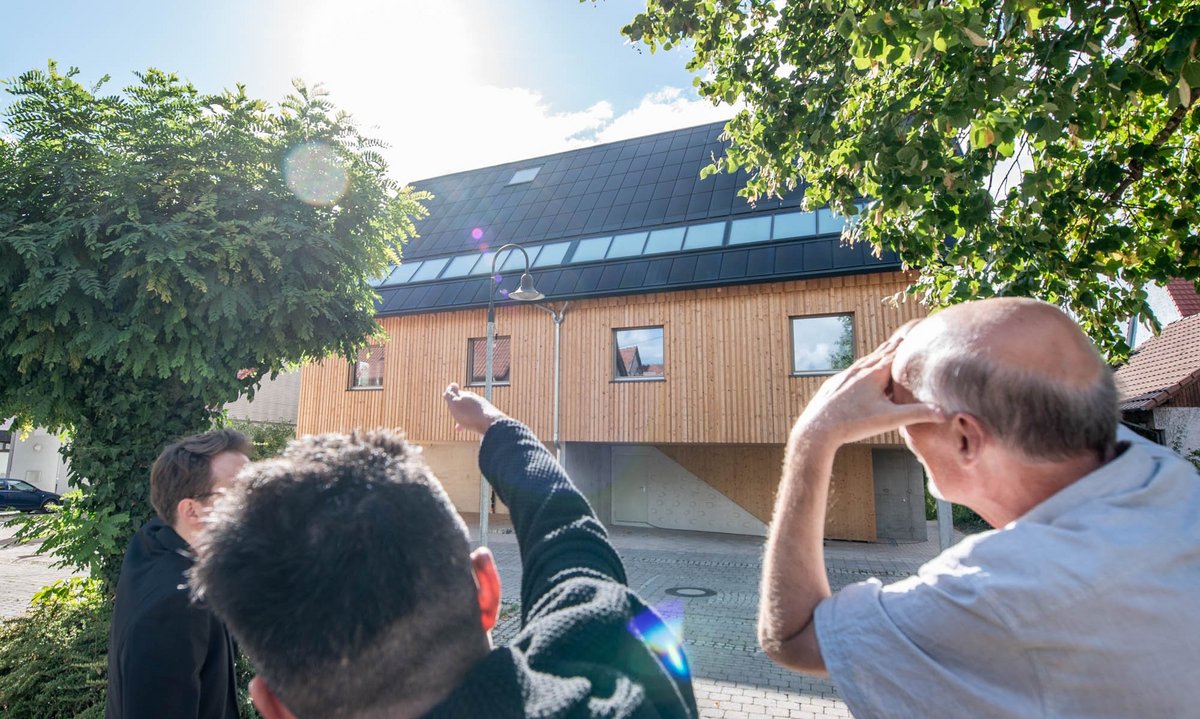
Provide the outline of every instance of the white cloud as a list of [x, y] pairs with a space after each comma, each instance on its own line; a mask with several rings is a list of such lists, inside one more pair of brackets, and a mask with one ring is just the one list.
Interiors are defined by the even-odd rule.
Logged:
[[602, 142], [608, 142], [726, 119], [734, 112], [727, 107], [714, 107], [704, 100], [688, 100], [678, 88], [665, 88], [644, 97], [637, 107], [617, 116], [611, 103], [601, 100], [582, 110], [561, 112], [553, 110], [540, 93], [522, 88], [508, 88], [459, 86], [453, 94], [428, 88], [421, 103], [428, 111], [415, 111], [400, 99], [359, 97], [360, 103], [344, 103], [360, 109], [355, 113], [364, 123], [377, 126], [373, 132], [393, 145], [388, 152], [393, 176], [404, 182], [560, 152]]
[[642, 136], [659, 132], [726, 120], [733, 116], [735, 108], [725, 105], [715, 106], [706, 99], [687, 99], [681, 89], [673, 87], [665, 87], [655, 92], [644, 96], [638, 106], [616, 118], [597, 134], [597, 139], [602, 142], [608, 142]]

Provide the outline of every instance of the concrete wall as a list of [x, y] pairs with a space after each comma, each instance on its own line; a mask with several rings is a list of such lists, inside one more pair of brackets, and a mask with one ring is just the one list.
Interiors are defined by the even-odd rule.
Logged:
[[873, 449], [873, 458], [877, 534], [880, 538], [904, 541], [927, 541], [927, 527], [924, 508], [924, 475], [922, 466], [911, 453], [903, 449]]
[[1190, 407], [1161, 407], [1153, 410], [1153, 417], [1154, 427], [1163, 431], [1164, 435], [1164, 442], [1166, 446], [1185, 455], [1191, 452], [1200, 450], [1200, 408]]
[[613, 523], [650, 526], [658, 528], [729, 533], [762, 536], [766, 536], [766, 524], [653, 447], [634, 445], [615, 445], [611, 447], [612, 505]]
[[603, 523], [607, 524], [611, 522], [612, 512], [611, 464], [610, 445], [587, 443], [568, 443], [564, 452], [566, 461], [565, 468], [577, 487], [583, 492]]

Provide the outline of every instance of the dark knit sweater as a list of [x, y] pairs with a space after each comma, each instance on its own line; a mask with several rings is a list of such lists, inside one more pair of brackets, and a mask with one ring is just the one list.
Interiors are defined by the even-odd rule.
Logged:
[[495, 423], [485, 435], [480, 452], [480, 469], [509, 508], [523, 563], [521, 595], [522, 629], [507, 647], [497, 648], [471, 668], [458, 687], [426, 716], [437, 717], [698, 717], [688, 668], [681, 650], [664, 639], [671, 637], [661, 618], [627, 587], [623, 565], [587, 501], [529, 429], [512, 419]]
[[236, 648], [224, 624], [207, 609], [191, 602], [184, 573], [194, 564], [189, 546], [173, 529], [156, 517], [140, 529], [134, 536], [125, 555], [118, 583], [108, 649], [107, 719], [238, 719], [234, 660]]

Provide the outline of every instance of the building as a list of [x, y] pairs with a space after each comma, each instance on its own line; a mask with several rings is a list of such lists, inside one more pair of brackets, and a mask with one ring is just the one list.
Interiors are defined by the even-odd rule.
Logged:
[[[354, 364], [335, 357], [303, 368], [297, 431], [309, 433], [385, 425], [400, 427], [419, 445], [461, 512], [479, 511], [477, 442], [456, 433], [440, 401], [441, 390], [451, 380], [482, 391], [488, 294], [496, 296], [495, 403], [560, 449], [563, 462], [607, 523], [764, 535], [791, 423], [827, 376], [880, 343], [905, 321], [925, 314], [916, 302], [892, 301], [910, 282], [893, 256], [842, 242], [843, 219], [826, 210], [800, 212], [801, 191], [752, 205], [736, 195], [746, 176], [719, 174], [700, 180], [700, 169], [723, 150], [719, 122], [415, 182], [435, 195], [402, 264], [379, 282], [379, 320], [390, 338], [385, 345], [365, 350]], [[923, 471], [895, 433], [842, 449], [837, 458], [827, 536], [854, 540], [925, 539]], [[490, 252], [515, 241], [528, 252], [532, 279], [562, 323], [541, 307], [509, 299], [526, 264], [520, 251]]]
[[1143, 342], [1125, 365], [1117, 370], [1116, 377], [1121, 394], [1121, 408], [1124, 420], [1163, 444], [1183, 454], [1200, 453], [1200, 301], [1190, 314], [1164, 327], [1161, 333]]

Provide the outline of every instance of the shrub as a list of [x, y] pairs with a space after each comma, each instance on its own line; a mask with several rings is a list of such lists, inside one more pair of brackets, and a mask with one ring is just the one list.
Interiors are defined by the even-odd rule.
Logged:
[[[37, 593], [27, 614], [0, 622], [0, 715], [7, 719], [103, 719], [105, 714], [107, 671], [107, 646], [112, 607], [104, 598], [102, 584], [95, 579], [73, 578], [55, 583]], [[254, 672], [244, 656], [239, 656], [237, 666], [240, 714], [245, 718], [259, 717], [249, 698], [248, 686]]]
[[106, 654], [111, 608], [104, 600], [98, 582], [78, 578], [62, 581], [36, 594], [29, 613], [0, 623], [0, 714], [9, 719], [58, 719], [70, 717], [103, 719], [106, 691]]

